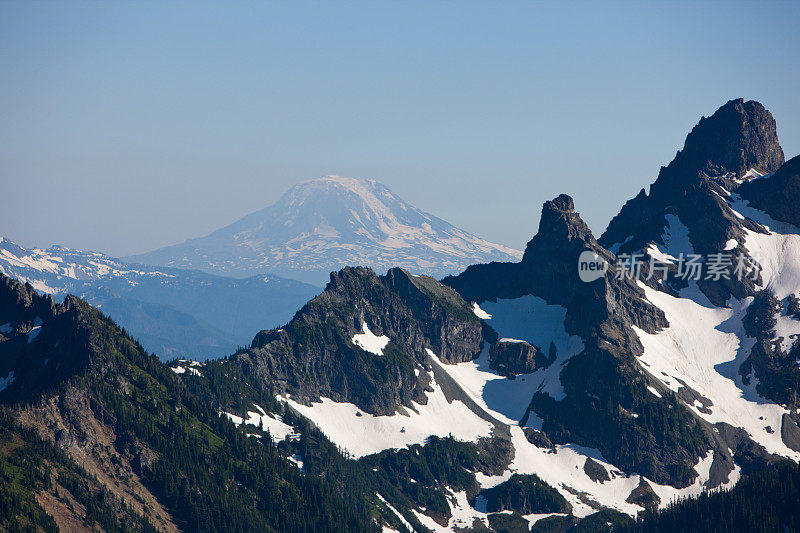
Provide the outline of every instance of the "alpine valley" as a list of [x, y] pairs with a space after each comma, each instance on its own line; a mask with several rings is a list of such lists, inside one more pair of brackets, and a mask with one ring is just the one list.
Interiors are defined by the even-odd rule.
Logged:
[[[11, 530], [202, 531], [537, 531], [800, 531], [800, 156], [785, 162], [772, 115], [758, 102], [733, 100], [697, 123], [672, 162], [661, 169], [652, 185], [627, 202], [602, 235], [595, 237], [565, 194], [544, 203], [539, 228], [522, 255], [481, 244], [462, 233], [436, 258], [415, 248], [388, 245], [401, 233], [419, 237], [448, 230], [437, 219], [413, 209], [383, 211], [391, 195], [378, 183], [328, 177], [299, 186], [275, 205], [207, 237], [135, 259], [170, 266], [140, 271], [135, 276], [200, 276], [171, 269], [185, 267], [242, 275], [284, 256], [292, 266], [336, 251], [330, 264], [354, 262], [374, 266], [347, 266], [331, 273], [327, 286], [277, 329], [254, 328], [251, 344], [223, 358], [162, 362], [101, 311], [71, 294], [58, 303], [29, 284], [0, 275], [0, 527]], [[398, 254], [382, 256], [399, 264], [353, 260], [319, 236], [322, 221], [302, 218], [286, 221], [286, 234], [272, 231], [290, 205], [307, 205], [315, 187], [331, 191], [325, 196], [356, 194], [386, 225], [385, 235], [368, 237]], [[748, 276], [703, 276], [696, 281], [677, 276], [687, 254], [743, 257], [753, 266]], [[578, 258], [586, 250], [610, 266], [592, 281], [581, 281]], [[366, 212], [344, 208], [347, 222], [326, 218], [329, 233], [343, 239], [353, 220], [367, 220]], [[507, 254], [436, 280], [460, 264], [451, 255], [463, 247], [460, 261], [479, 253]], [[632, 254], [641, 257], [645, 276], [619, 276], [616, 271]], [[304, 235], [291, 255], [278, 252], [295, 235]], [[649, 268], [651, 257], [665, 267]]]

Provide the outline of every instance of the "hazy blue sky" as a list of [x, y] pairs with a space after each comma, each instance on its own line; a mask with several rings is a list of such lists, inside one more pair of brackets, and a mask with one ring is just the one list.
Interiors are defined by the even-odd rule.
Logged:
[[536, 229], [543, 200], [567, 192], [597, 235], [624, 201], [653, 180], [659, 168], [671, 160], [692, 125], [731, 98], [757, 99], [775, 114], [786, 157], [800, 154], [800, 3], [599, 3], [397, 2], [313, 3], [11, 2], [0, 2], [0, 234], [26, 245], [48, 246], [55, 243], [119, 255], [140, 252], [208, 233], [276, 200], [292, 184], [327, 173], [377, 178], [412, 203], [488, 239], [521, 248]]

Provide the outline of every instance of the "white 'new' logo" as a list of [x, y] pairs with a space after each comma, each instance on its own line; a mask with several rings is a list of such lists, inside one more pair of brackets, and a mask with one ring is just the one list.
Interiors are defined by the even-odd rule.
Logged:
[[578, 271], [581, 281], [588, 283], [600, 278], [604, 276], [608, 268], [608, 264], [606, 260], [590, 250], [585, 250], [580, 255], [578, 259]]

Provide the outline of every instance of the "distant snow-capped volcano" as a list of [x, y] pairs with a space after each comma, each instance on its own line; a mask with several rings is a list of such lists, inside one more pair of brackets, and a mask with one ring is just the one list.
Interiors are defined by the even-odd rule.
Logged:
[[459, 271], [476, 262], [519, 260], [522, 252], [477, 237], [407, 203], [384, 185], [374, 180], [335, 176], [327, 176], [298, 184], [285, 193], [277, 202], [207, 236], [132, 257], [135, 262], [183, 268], [193, 268], [224, 275], [245, 276], [266, 270], [306, 280], [323, 281], [329, 272], [347, 265], [365, 265], [382, 272], [394, 266], [438, 277]]

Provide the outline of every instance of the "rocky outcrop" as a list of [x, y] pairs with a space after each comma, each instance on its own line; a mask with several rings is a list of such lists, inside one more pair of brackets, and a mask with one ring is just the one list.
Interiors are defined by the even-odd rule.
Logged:
[[[588, 227], [575, 210], [572, 198], [567, 195], [560, 196], [544, 203], [538, 232], [527, 244], [522, 260], [518, 263], [493, 263], [469, 266], [461, 275], [444, 278], [441, 283], [452, 286], [466, 299], [478, 302], [490, 300], [516, 298], [531, 294], [540, 297], [550, 303], [567, 307], [568, 330], [576, 334], [588, 335], [599, 333], [600, 326], [604, 321], [615, 317], [630, 322], [649, 332], [655, 332], [667, 324], [662, 312], [642, 299], [644, 292], [628, 278], [618, 279], [611, 271], [590, 283], [583, 282], [578, 273], [578, 259], [581, 253], [588, 250], [610, 264], [615, 261], [615, 256], [598, 244]], [[633, 336], [628, 342], [639, 343]], [[607, 329], [606, 333], [616, 336], [611, 330]]]
[[531, 373], [547, 366], [555, 360], [555, 347], [551, 344], [550, 355], [546, 356], [540, 349], [525, 341], [513, 339], [501, 339], [490, 347], [490, 358], [491, 368], [504, 375], [512, 376], [518, 374], [524, 374]]
[[583, 468], [588, 477], [594, 481], [602, 484], [603, 483], [610, 480], [608, 472], [604, 466], [591, 458], [587, 458]]
[[785, 413], [782, 415], [781, 432], [782, 441], [792, 450], [800, 452], [800, 415]]
[[660, 503], [660, 498], [648, 483], [642, 478], [637, 488], [632, 491], [626, 501], [652, 511], [657, 509]]
[[776, 171], [784, 162], [784, 153], [778, 141], [776, 123], [770, 112], [760, 102], [737, 99], [728, 102], [709, 117], [703, 117], [687, 136], [684, 146], [669, 166], [662, 170], [652, 191], [657, 195], [675, 193], [674, 185], [684, 189], [698, 178], [722, 176], [731, 172], [739, 178], [752, 169], [764, 174]]
[[800, 387], [800, 368], [798, 368], [798, 357], [800, 350], [792, 348], [785, 352], [776, 337], [775, 328], [777, 321], [776, 316], [782, 312], [783, 304], [767, 289], [757, 292], [743, 319], [743, 325], [748, 336], [754, 338], [755, 342], [748, 356], [740, 367], [739, 372], [744, 383], [749, 384], [754, 376], [757, 381], [756, 390], [763, 396], [779, 404], [793, 406], [798, 406]]

